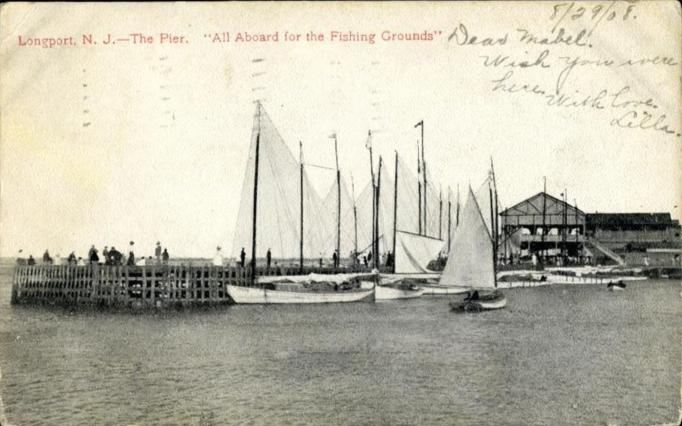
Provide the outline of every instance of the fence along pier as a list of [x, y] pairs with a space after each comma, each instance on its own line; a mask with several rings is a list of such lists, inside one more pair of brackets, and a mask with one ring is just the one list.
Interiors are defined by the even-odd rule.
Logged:
[[[13, 273], [11, 301], [14, 304], [48, 304], [125, 307], [164, 307], [226, 304], [232, 302], [226, 290], [228, 284], [246, 286], [252, 285], [251, 267], [227, 266], [153, 265], [143, 266], [114, 266], [94, 264], [85, 266], [67, 265], [16, 265]], [[304, 275], [312, 272], [326, 274], [352, 271], [329, 268], [274, 267], [268, 268], [259, 266], [255, 271], [257, 276], [288, 275]], [[356, 273], [359, 268], [352, 268]]]
[[226, 284], [248, 285], [250, 272], [246, 268], [210, 266], [159, 265], [145, 266], [112, 266], [95, 264], [83, 266], [69, 265], [17, 265], [13, 275], [11, 300], [13, 304], [55, 304], [133, 307], [159, 307], [229, 303], [230, 299], [226, 291]]

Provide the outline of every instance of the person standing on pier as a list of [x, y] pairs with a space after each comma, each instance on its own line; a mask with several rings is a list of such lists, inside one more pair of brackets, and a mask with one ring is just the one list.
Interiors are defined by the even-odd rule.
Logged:
[[157, 241], [155, 251], [155, 253], [157, 264], [160, 263], [161, 260], [162, 250], [160, 243], [160, 241]]
[[[390, 250], [386, 254], [386, 258], [385, 265], [388, 267], [392, 267], [393, 265], [393, 256]], [[440, 258], [439, 259], [440, 261]]]
[[52, 259], [49, 254], [48, 250], [46, 249], [43, 256], [43, 263], [47, 264], [51, 264], [52, 263]]
[[94, 245], [93, 244], [89, 251], [88, 257], [90, 265], [91, 264], [95, 264], [99, 262], [98, 250], [96, 249]]
[[130, 266], [135, 266], [135, 257], [133, 249], [134, 243], [133, 241], [130, 241], [130, 246], [129, 253], [127, 261], [127, 265]]
[[333, 261], [333, 265], [334, 269], [337, 269], [338, 267], [338, 255], [336, 249], [333, 253], [332, 259]]
[[109, 257], [109, 253], [108, 246], [104, 246], [104, 248], [102, 252], [103, 258], [103, 259], [105, 262], [106, 263]]
[[268, 272], [270, 269], [272, 256], [271, 258], [271, 251], [269, 247], [266, 254], [266, 260], [267, 268]]
[[217, 246], [216, 250], [216, 254], [214, 255], [213, 262], [212, 261], [213, 266], [223, 266], [223, 257], [220, 246]]
[[28, 264], [30, 266], [35, 265], [35, 260], [32, 255], [29, 255], [29, 257], [27, 261], [27, 266]]
[[162, 255], [162, 259], [164, 264], [167, 264], [169, 260], [169, 254], [166, 247], [165, 249], [164, 247]]
[[110, 265], [120, 266], [123, 262], [122, 261], [123, 255], [118, 250], [117, 251], [113, 245], [111, 249], [108, 253], [107, 263]]
[[243, 269], [245, 266], [245, 259], [246, 255], [244, 247], [242, 247], [240, 254], [240, 265]]

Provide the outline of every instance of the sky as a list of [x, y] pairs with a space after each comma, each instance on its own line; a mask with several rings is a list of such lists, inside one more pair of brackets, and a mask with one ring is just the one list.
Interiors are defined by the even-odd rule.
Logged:
[[[432, 175], [443, 188], [480, 184], [493, 157], [501, 204], [508, 207], [540, 191], [546, 176], [548, 193], [557, 196], [566, 189], [570, 200], [587, 212], [669, 212], [679, 219], [681, 138], [659, 130], [620, 128], [611, 122], [628, 110], [550, 107], [535, 94], [494, 92], [494, 81], [512, 69], [515, 81], [554, 87], [561, 70], [561, 57], [636, 59], [669, 56], [674, 64], [607, 67], [586, 64], [572, 69], [564, 86], [566, 93], [584, 94], [627, 87], [634, 99], [652, 98], [656, 106], [639, 108], [666, 114], [666, 124], [680, 132], [680, 9], [671, 2], [638, 3], [627, 19], [623, 19], [628, 3], [616, 2], [617, 18], [602, 20], [588, 39], [592, 47], [564, 45], [533, 45], [518, 43], [519, 28], [547, 35], [558, 18], [551, 19], [552, 3], [529, 4], [478, 3], [298, 4], [12, 4], [1, 7], [0, 136], [0, 256], [15, 256], [20, 248], [26, 254], [86, 252], [91, 244], [124, 247], [133, 239], [140, 254], [151, 253], [158, 239], [173, 256], [211, 256], [216, 246], [231, 247], [253, 124], [254, 100], [259, 99], [294, 154], [302, 141], [307, 163], [334, 167], [332, 132], [338, 134], [340, 167], [345, 180], [353, 176], [357, 194], [370, 178], [368, 154], [364, 142], [372, 129], [375, 154], [391, 160], [396, 150], [416, 167], [419, 132], [413, 125], [424, 120], [425, 157]], [[551, 60], [549, 69], [483, 67], [484, 57], [536, 58], [546, 48]], [[587, 15], [561, 22], [574, 34], [597, 23], [597, 3], [589, 3]], [[329, 41], [330, 32], [376, 33], [375, 43]], [[53, 47], [19, 46], [28, 39], [72, 37], [76, 46]], [[316, 188], [324, 197], [335, 176], [329, 170], [309, 168]], [[434, 41], [382, 41], [381, 32], [433, 34]], [[106, 38], [130, 38], [131, 32], [154, 36], [154, 43], [103, 45]], [[234, 42], [237, 33], [278, 34], [279, 42]], [[160, 32], [184, 36], [188, 43], [159, 43]], [[480, 42], [461, 46], [455, 40], [462, 37], [461, 24]], [[482, 38], [506, 35], [505, 45], [481, 46]], [[325, 34], [325, 42], [305, 42], [308, 31]], [[214, 35], [230, 32], [231, 42], [212, 42]], [[82, 34], [92, 34], [98, 45], [82, 45]], [[300, 42], [286, 42], [284, 33], [301, 34]], [[454, 42], [447, 38], [460, 27]]]

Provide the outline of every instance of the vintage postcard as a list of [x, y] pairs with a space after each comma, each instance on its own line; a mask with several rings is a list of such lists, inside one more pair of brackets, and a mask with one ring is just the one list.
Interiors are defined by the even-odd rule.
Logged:
[[38, 424], [475, 425], [679, 424], [681, 419], [682, 311], [680, 214], [682, 198], [682, 13], [676, 1], [597, 1], [109, 3], [5, 3], [0, 8], [0, 425]]

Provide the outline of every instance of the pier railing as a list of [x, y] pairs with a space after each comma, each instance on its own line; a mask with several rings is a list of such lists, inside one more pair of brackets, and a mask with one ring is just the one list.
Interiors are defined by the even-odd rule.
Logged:
[[[94, 264], [85, 266], [67, 265], [15, 265], [12, 283], [12, 303], [39, 304], [92, 305], [115, 306], [152, 306], [156, 307], [229, 303], [231, 299], [227, 292], [227, 285], [253, 286], [250, 268], [236, 266], [193, 266], [179, 265], [115, 266]], [[302, 269], [298, 267], [260, 267], [256, 268], [256, 276], [305, 275], [312, 273], [330, 274], [341, 272], [368, 272], [360, 268], [324, 268], [306, 267]]]

